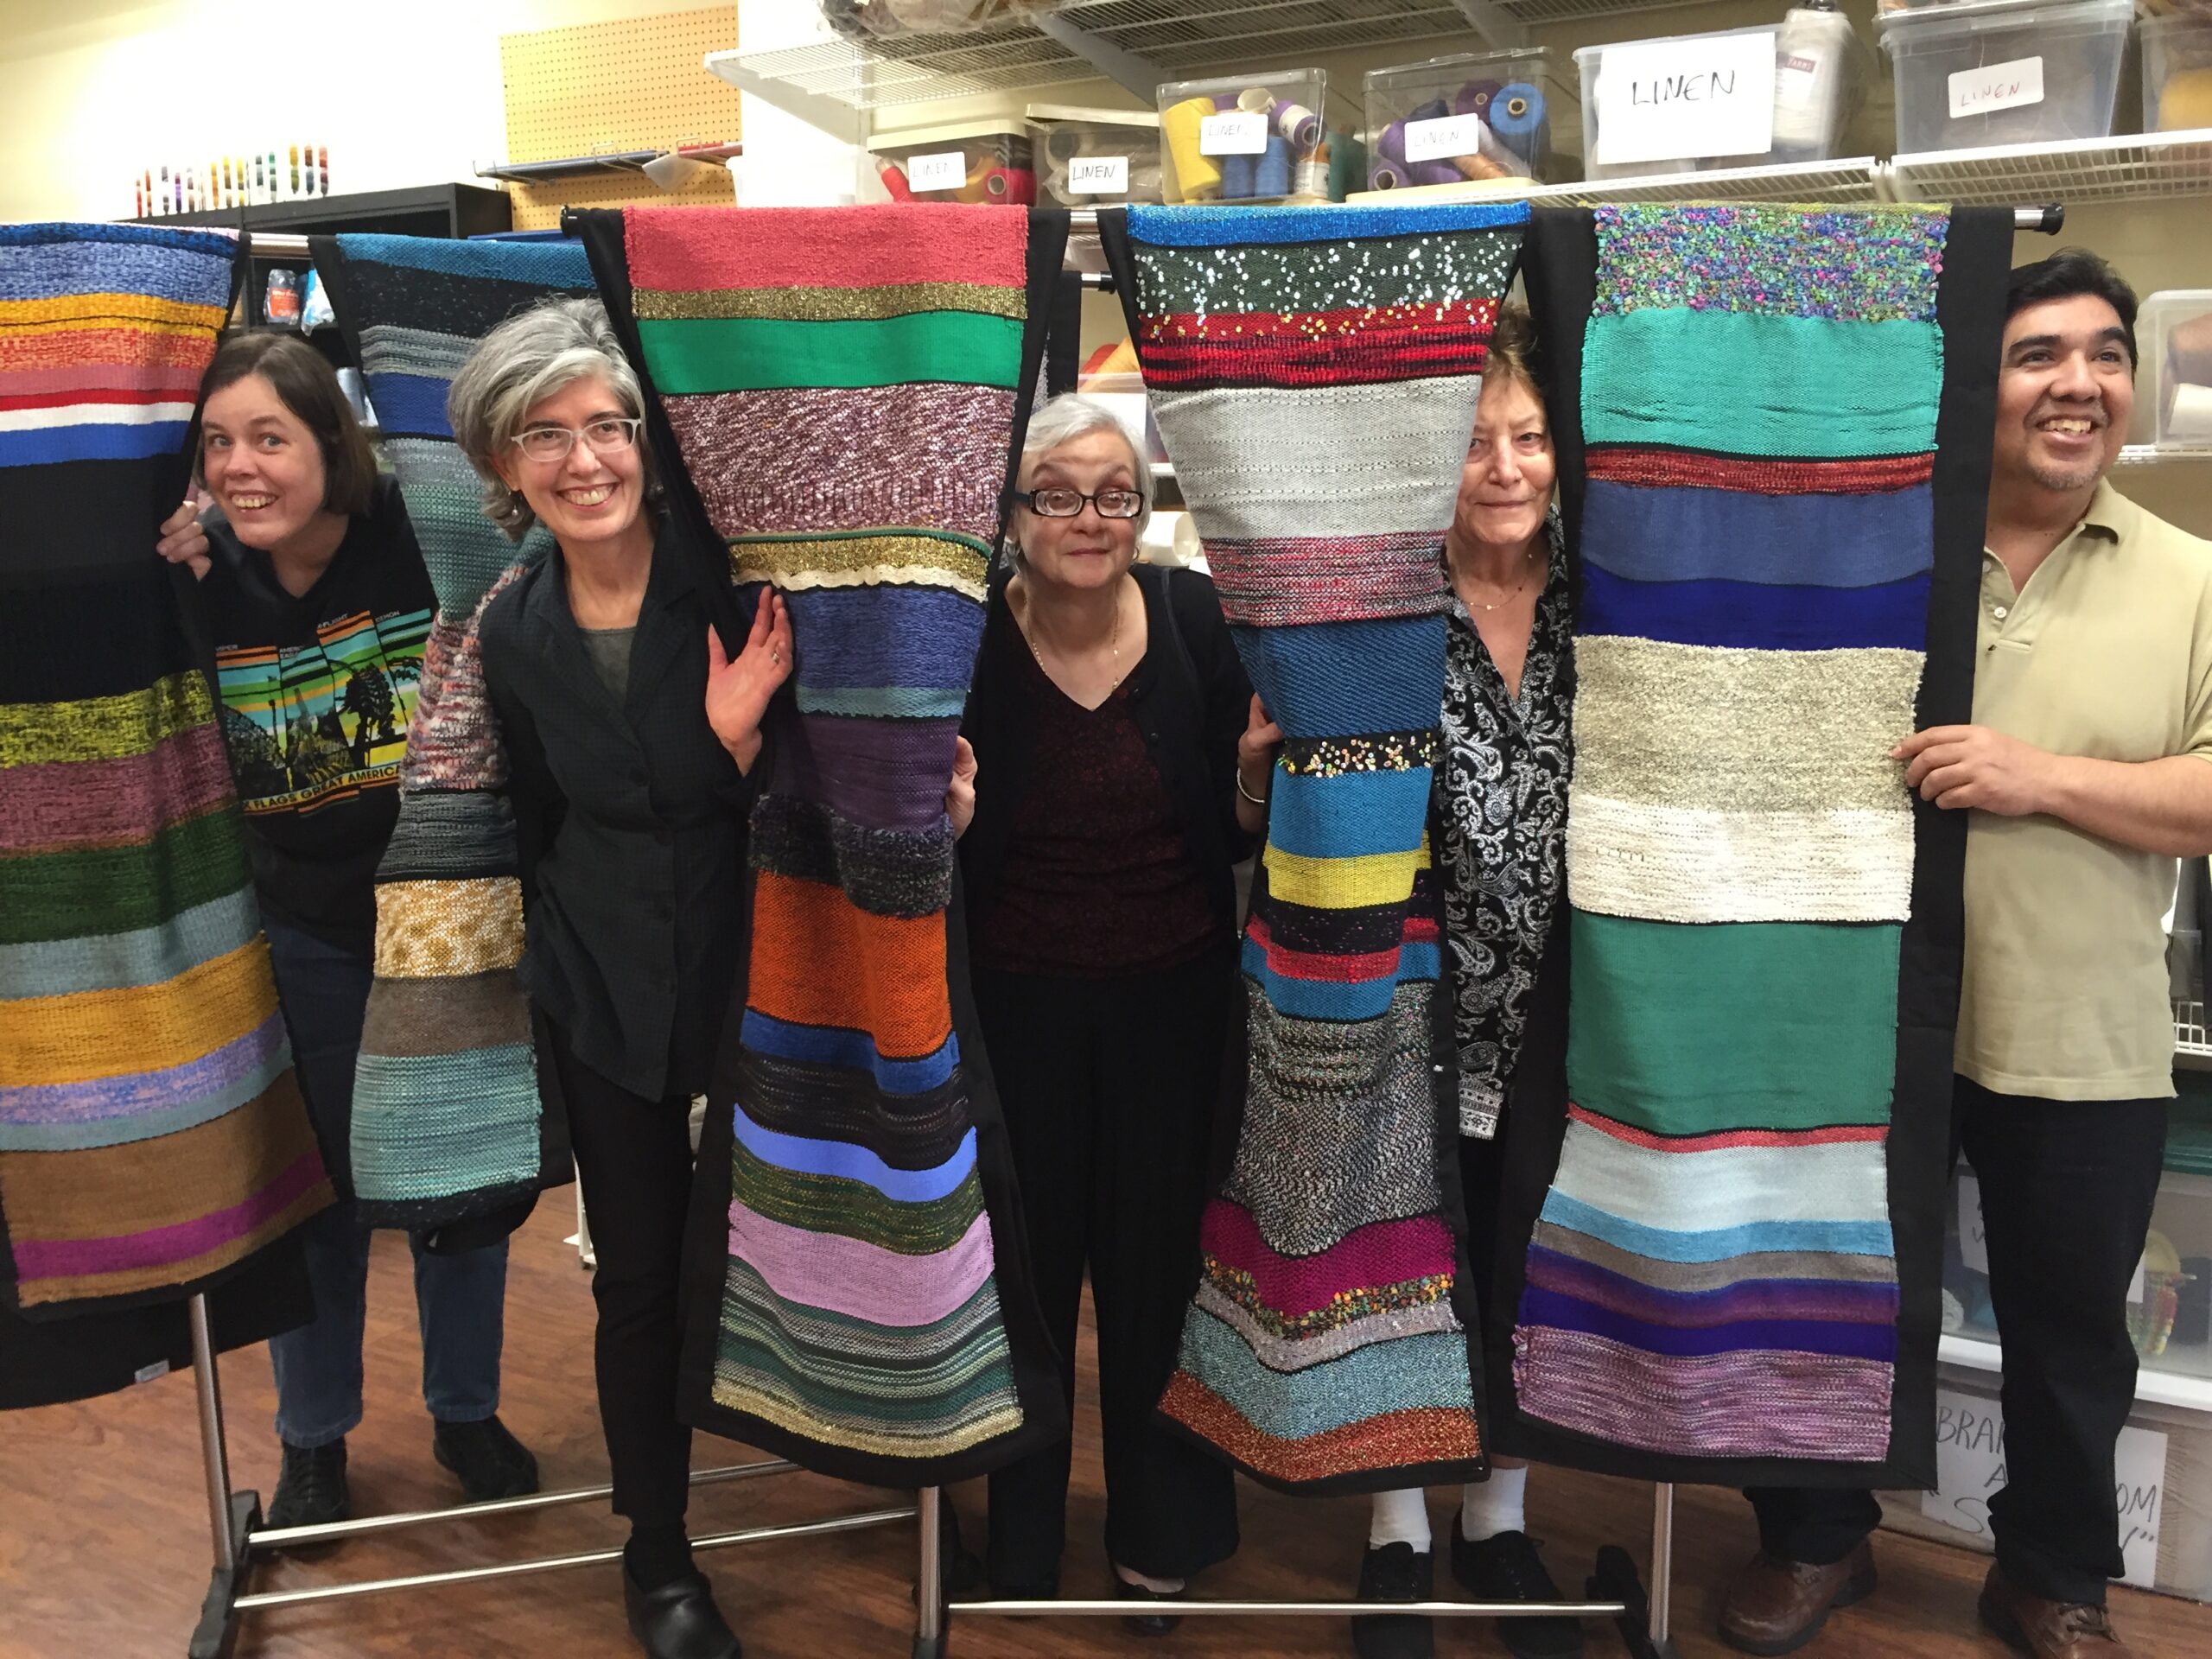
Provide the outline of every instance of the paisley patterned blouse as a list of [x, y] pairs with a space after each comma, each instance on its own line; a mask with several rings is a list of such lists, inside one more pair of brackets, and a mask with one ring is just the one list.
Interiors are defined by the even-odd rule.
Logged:
[[1433, 785], [1446, 941], [1455, 992], [1461, 1134], [1485, 1139], [1494, 1136], [1519, 1052], [1529, 995], [1564, 887], [1564, 834], [1573, 760], [1572, 710], [1573, 683], [1571, 602], [1557, 509], [1548, 520], [1548, 570], [1537, 606], [1517, 701], [1510, 696], [1465, 605], [1454, 596], [1449, 625], [1441, 754]]

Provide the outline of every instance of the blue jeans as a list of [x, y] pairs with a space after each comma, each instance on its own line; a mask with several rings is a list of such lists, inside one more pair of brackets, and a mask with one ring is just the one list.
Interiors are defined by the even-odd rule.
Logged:
[[[279, 1401], [276, 1426], [284, 1444], [304, 1448], [324, 1446], [345, 1436], [363, 1417], [362, 1360], [370, 1235], [360, 1227], [352, 1202], [341, 1200], [299, 1230], [317, 1309], [312, 1324], [271, 1339], [270, 1345]], [[372, 976], [372, 957], [288, 925], [265, 924], [299, 1082], [327, 1155], [341, 1168], [349, 1134], [353, 1077]], [[493, 1415], [498, 1406], [507, 1242], [456, 1255], [430, 1255], [411, 1235], [425, 1402], [433, 1419], [450, 1422], [477, 1421]]]

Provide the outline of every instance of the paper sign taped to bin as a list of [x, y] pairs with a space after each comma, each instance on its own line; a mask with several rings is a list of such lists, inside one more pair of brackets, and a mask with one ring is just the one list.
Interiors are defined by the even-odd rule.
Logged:
[[1265, 111], [1229, 111], [1201, 118], [1199, 152], [1204, 156], [1258, 155], [1266, 150], [1268, 121]]
[[1128, 188], [1128, 158], [1124, 156], [1076, 156], [1069, 162], [1066, 177], [1068, 191], [1078, 194], [1127, 194]]
[[2044, 98], [2043, 59], [2037, 56], [1956, 72], [1948, 75], [1949, 115], [1954, 119], [2041, 102]]
[[907, 163], [907, 179], [909, 188], [916, 193], [961, 188], [968, 182], [964, 153], [961, 150], [912, 156]]
[[1772, 31], [1607, 45], [1602, 51], [1595, 91], [1599, 118], [1597, 161], [1605, 165], [1738, 156], [1763, 156], [1772, 149], [1776, 36]]
[[[1991, 1537], [1987, 1502], [2005, 1483], [2004, 1420], [1999, 1402], [1948, 1388], [1937, 1388], [1937, 1486], [1922, 1497], [1923, 1515], [1986, 1542]], [[2121, 1428], [2115, 1452], [2117, 1505], [2126, 1581], [2146, 1588], [2154, 1584], [2168, 1446], [2167, 1433], [2131, 1424]]]

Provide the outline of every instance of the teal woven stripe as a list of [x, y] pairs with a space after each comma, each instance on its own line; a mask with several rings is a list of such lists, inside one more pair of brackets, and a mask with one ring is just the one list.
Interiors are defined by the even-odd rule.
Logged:
[[365, 1201], [413, 1202], [536, 1179], [539, 1166], [539, 1110], [533, 1049], [524, 1043], [442, 1056], [397, 1057], [363, 1053], [357, 1061], [351, 1149], [357, 1195]]
[[802, 684], [798, 692], [798, 706], [801, 713], [902, 718], [957, 718], [964, 710], [967, 693], [963, 688], [889, 687], [871, 688], [833, 687], [810, 688]]
[[1942, 334], [1933, 323], [1907, 321], [1857, 322], [1821, 318], [1655, 308], [1591, 318], [1583, 357], [1582, 405], [1585, 440], [1589, 444], [1664, 445], [1734, 455], [1829, 459], [1923, 453], [1933, 449], [1943, 367]]

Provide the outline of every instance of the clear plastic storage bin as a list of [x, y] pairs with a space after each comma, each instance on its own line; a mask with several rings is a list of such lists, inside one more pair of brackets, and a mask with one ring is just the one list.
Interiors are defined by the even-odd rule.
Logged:
[[1030, 137], [1025, 129], [998, 119], [890, 133], [868, 143], [879, 177], [893, 201], [963, 202], [981, 205], [1032, 205], [1038, 198]]
[[1163, 197], [1167, 202], [1251, 203], [1328, 199], [1328, 156], [1325, 131], [1325, 73], [1315, 67], [1161, 84], [1158, 91], [1163, 169]]
[[1375, 190], [1507, 178], [1549, 181], [1575, 177], [1571, 156], [1580, 150], [1580, 98], [1558, 73], [1548, 48], [1533, 48], [1486, 54], [1457, 54], [1367, 73], [1363, 85], [1368, 156], [1366, 187]]
[[1838, 155], [1845, 128], [1862, 101], [1872, 60], [1845, 16], [1831, 7], [1794, 7], [1777, 23], [1702, 34], [1590, 46], [1576, 49], [1586, 144], [1585, 176], [1591, 180], [1822, 160]]
[[1071, 208], [1093, 208], [1161, 200], [1161, 147], [1158, 116], [1150, 112], [1083, 108], [1033, 103], [1025, 110], [1039, 169], [1039, 184], [1042, 199]]
[[1964, 3], [1886, 14], [1876, 19], [1879, 42], [1893, 63], [1897, 153], [1904, 155], [1937, 150], [2102, 137], [2111, 135], [2133, 0], [1968, 0]]
[[2158, 291], [2141, 302], [2136, 330], [2142, 356], [2137, 379], [2140, 429], [2152, 443], [2212, 447], [2212, 289]]
[[2212, 10], [2196, 10], [2143, 17], [2140, 21], [2145, 131], [2164, 131], [2212, 128]]

